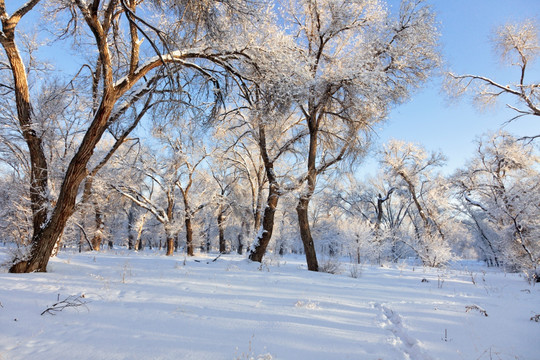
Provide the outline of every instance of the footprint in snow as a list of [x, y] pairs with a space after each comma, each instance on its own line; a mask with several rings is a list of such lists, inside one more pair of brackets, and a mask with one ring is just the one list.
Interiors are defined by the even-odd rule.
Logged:
[[379, 311], [379, 315], [378, 318], [380, 327], [387, 329], [392, 332], [393, 336], [390, 342], [403, 353], [404, 359], [425, 360], [432, 360], [432, 358], [424, 352], [418, 340], [411, 336], [403, 325], [403, 320], [401, 316], [386, 305], [379, 303], [375, 303], [371, 306]]

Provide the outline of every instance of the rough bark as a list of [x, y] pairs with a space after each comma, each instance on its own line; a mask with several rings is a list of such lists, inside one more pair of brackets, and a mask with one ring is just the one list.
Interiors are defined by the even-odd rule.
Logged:
[[[40, 1], [33, 1], [26, 4], [27, 8], [18, 15], [14, 14], [9, 18], [5, 12], [5, 8], [4, 1], [0, 1], [0, 15], [2, 18], [2, 30], [0, 33], [0, 42], [6, 54], [10, 65], [13, 78], [17, 113], [20, 128], [25, 141], [29, 150], [30, 162], [30, 193], [33, 229], [34, 233], [40, 231], [47, 220], [47, 205], [48, 167], [42, 144], [42, 140], [33, 128], [33, 112], [30, 97], [28, 81], [24, 64], [15, 42], [15, 29], [21, 17]], [[17, 269], [25, 266], [20, 265]]]
[[310, 198], [301, 198], [296, 208], [301, 238], [304, 246], [304, 248], [308, 270], [313, 271], [318, 271], [318, 263], [315, 249], [313, 240], [310, 229], [308, 213], [308, 209]]
[[262, 262], [265, 253], [272, 236], [275, 216], [275, 212], [277, 207], [280, 195], [278, 183], [270, 182], [270, 186], [265, 209], [262, 221], [262, 228], [257, 237], [254, 246], [249, 255], [250, 260], [258, 262]]

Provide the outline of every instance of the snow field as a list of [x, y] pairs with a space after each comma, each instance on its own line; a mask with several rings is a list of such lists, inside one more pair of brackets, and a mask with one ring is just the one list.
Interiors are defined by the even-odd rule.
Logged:
[[[518, 275], [501, 273], [482, 268], [432, 269], [408, 266], [361, 266], [358, 279], [348, 276], [345, 270], [342, 275], [308, 272], [301, 257], [271, 259], [263, 264], [253, 263], [240, 256], [224, 255], [214, 262], [204, 255], [186, 259], [180, 256], [167, 257], [146, 252], [138, 253], [120, 252], [82, 253], [62, 252], [50, 262], [49, 273], [17, 274], [0, 273], [0, 359], [295, 359], [382, 359], [386, 360], [465, 359], [538, 359], [540, 324], [529, 319], [540, 312], [540, 287], [530, 285]], [[83, 304], [49, 314], [39, 314], [72, 294]], [[477, 310], [466, 311], [466, 307], [474, 305], [486, 311], [487, 317]], [[1, 258], [7, 257], [5, 249], [0, 249]]]

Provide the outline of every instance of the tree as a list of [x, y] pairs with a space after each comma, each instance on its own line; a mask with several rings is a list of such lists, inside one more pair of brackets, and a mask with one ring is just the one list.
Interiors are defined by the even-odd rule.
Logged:
[[[203, 2], [197, 6], [190, 6], [181, 1], [163, 1], [159, 2], [124, 0], [96, 0], [91, 3], [81, 0], [52, 3], [52, 15], [67, 13], [69, 18], [61, 32], [68, 38], [75, 39], [86, 31], [90, 34], [94, 49], [98, 54], [96, 70], [99, 74], [93, 83], [96, 107], [88, 111], [88, 124], [62, 177], [62, 184], [56, 197], [52, 199], [49, 189], [49, 178], [50, 166], [44, 152], [44, 140], [36, 131], [37, 118], [23, 59], [17, 45], [17, 27], [21, 19], [33, 10], [41, 0], [30, 0], [9, 15], [4, 0], [0, 0], [0, 19], [2, 23], [0, 43], [7, 57], [12, 78], [12, 90], [16, 104], [18, 125], [28, 148], [30, 175], [30, 192], [33, 234], [30, 249], [24, 258], [15, 259], [10, 272], [21, 272], [45, 271], [51, 253], [69, 218], [75, 210], [79, 187], [90, 171], [88, 166], [96, 147], [111, 124], [115, 111], [122, 107], [122, 103], [132, 104], [138, 101], [144, 88], [143, 79], [161, 72], [172, 74], [187, 68], [196, 69], [213, 81], [210, 71], [190, 60], [209, 61], [224, 65], [224, 58], [231, 57], [236, 51], [219, 52], [208, 43], [212, 34], [219, 30], [218, 22], [213, 21], [218, 14], [225, 16], [246, 8], [241, 3], [231, 4], [234, 0], [224, 2], [213, 12], [214, 2]], [[141, 13], [147, 15], [153, 12], [160, 20], [159, 29], [151, 25], [152, 20], [143, 18], [136, 11], [143, 3], [153, 10]], [[211, 25], [211, 29], [203, 32], [204, 27], [196, 24]], [[159, 43], [166, 49], [165, 53], [159, 51]], [[177, 17], [172, 9], [185, 16]], [[156, 56], [148, 56], [152, 51]]]
[[[223, 133], [230, 136], [218, 135], [224, 146], [223, 155], [219, 160], [223, 160], [238, 172], [238, 182], [243, 184], [237, 188], [238, 195], [237, 209], [242, 219], [242, 229], [249, 226], [250, 234], [257, 233], [261, 224], [263, 195], [266, 183], [266, 177], [265, 168], [259, 152], [259, 145], [252, 136], [247, 136], [236, 128], [227, 128]], [[249, 199], [249, 204], [243, 205], [243, 199]], [[244, 213], [252, 219], [245, 219]]]
[[405, 192], [410, 198], [414, 212], [409, 208], [407, 212], [414, 230], [413, 243], [409, 244], [425, 264], [431, 266], [438, 266], [446, 262], [449, 257], [449, 251], [447, 235], [445, 229], [451, 222], [446, 218], [449, 206], [444, 202], [445, 180], [432, 173], [434, 169], [443, 165], [446, 159], [441, 153], [428, 154], [423, 148], [411, 143], [406, 143], [402, 141], [392, 140], [383, 149], [381, 162], [387, 172], [391, 173], [395, 178], [395, 186], [400, 188], [400, 192]]
[[481, 248], [486, 259], [492, 259], [496, 266], [502, 260], [516, 270], [528, 271], [531, 277], [538, 276], [538, 267], [540, 263], [540, 228], [537, 223], [540, 215], [540, 175], [536, 167], [540, 159], [532, 145], [516, 141], [514, 137], [504, 131], [495, 134], [485, 135], [477, 141], [476, 153], [464, 169], [458, 170], [452, 179], [458, 191], [458, 197], [468, 217], [472, 221], [471, 225], [481, 242]]
[[[484, 105], [493, 104], [502, 97], [517, 100], [520, 105], [516, 106], [509, 104], [505, 105], [517, 113], [509, 122], [528, 115], [540, 116], [540, 84], [527, 81], [527, 70], [540, 53], [539, 29], [537, 22], [533, 19], [528, 19], [520, 23], [509, 23], [495, 29], [494, 44], [502, 63], [518, 67], [519, 75], [515, 82], [507, 84], [502, 83], [495, 79], [480, 75], [457, 75], [449, 72], [449, 90], [457, 95], [461, 95], [468, 91], [473, 93], [474, 99], [477, 103]], [[531, 140], [540, 137], [540, 134], [533, 134], [524, 138]]]
[[[163, 162], [149, 154], [144, 164], [145, 168], [139, 170], [149, 179], [149, 191], [141, 191], [135, 187], [128, 184], [112, 184], [111, 186], [122, 195], [153, 215], [157, 221], [163, 225], [165, 231], [166, 243], [166, 255], [171, 256], [174, 251], [174, 243], [180, 229], [175, 217], [176, 195], [175, 197], [176, 182], [180, 175], [179, 170], [182, 162], [174, 159], [167, 159], [167, 161]], [[160, 193], [155, 194], [154, 187], [158, 188]]]
[[217, 206], [217, 220], [219, 239], [219, 251], [221, 254], [228, 253], [227, 242], [225, 236], [225, 225], [228, 217], [232, 211], [232, 199], [230, 199], [232, 193], [235, 185], [239, 178], [237, 173], [233, 167], [232, 171], [226, 168], [222, 168], [220, 169], [212, 170], [212, 175], [218, 187]]
[[309, 71], [302, 86], [308, 91], [297, 102], [308, 135], [303, 150], [305, 161], [305, 171], [300, 180], [303, 185], [296, 208], [309, 271], [317, 271], [318, 265], [308, 217], [308, 207], [316, 187], [318, 176], [346, 158], [353, 159], [363, 153], [368, 145], [364, 135], [369, 133], [374, 123], [384, 119], [390, 106], [405, 101], [411, 90], [423, 82], [438, 62], [437, 39], [434, 16], [428, 7], [418, 0], [402, 2], [397, 18], [393, 19], [380, 2], [376, 1], [299, 0], [292, 1], [287, 13], [282, 16], [289, 21], [290, 32], [295, 34], [295, 48], [299, 62]]

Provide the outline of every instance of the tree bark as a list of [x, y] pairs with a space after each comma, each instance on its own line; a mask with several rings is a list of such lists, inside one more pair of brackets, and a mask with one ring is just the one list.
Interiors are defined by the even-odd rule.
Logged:
[[187, 255], [190, 256], [194, 256], [193, 232], [192, 225], [191, 216], [190, 209], [186, 210], [185, 222], [186, 230], [186, 247]]
[[226, 243], [224, 231], [224, 223], [225, 219], [224, 210], [225, 212], [223, 205], [220, 205], [218, 213], [218, 216], [217, 220], [218, 224], [219, 240], [219, 252], [222, 254], [226, 253], [227, 249], [226, 248]]
[[302, 194], [296, 208], [298, 219], [300, 233], [304, 248], [308, 270], [313, 271], [318, 271], [318, 264], [313, 239], [311, 233], [308, 213], [310, 200], [315, 190], [317, 174], [316, 162], [318, 143], [318, 120], [316, 116], [316, 111], [312, 110], [311, 112], [313, 115], [307, 119], [309, 131], [309, 147], [307, 167], [307, 188], [306, 193]]
[[169, 256], [173, 255], [174, 251], [174, 241], [175, 237], [170, 235], [167, 236], [166, 245], [166, 255]]
[[263, 256], [265, 255], [267, 247], [271, 239], [274, 225], [275, 213], [278, 203], [280, 195], [278, 184], [271, 181], [265, 210], [262, 219], [262, 230], [258, 234], [254, 246], [249, 255], [250, 260], [258, 262], [262, 262]]
[[315, 248], [310, 229], [308, 213], [308, 209], [310, 198], [301, 198], [296, 208], [301, 237], [304, 247], [304, 248], [308, 270], [313, 271], [318, 271], [318, 263]]
[[94, 250], [96, 251], [100, 251], [102, 242], [103, 240], [103, 235], [104, 225], [103, 214], [97, 203], [98, 202], [94, 202], [94, 206], [95, 218], [94, 216], [95, 224], [95, 229], [94, 234], [92, 240], [92, 245]]
[[166, 213], [168, 222], [165, 224], [167, 240], [166, 238], [166, 255], [169, 256], [173, 255], [174, 251], [174, 243], [176, 230], [172, 230], [170, 226], [174, 226], [174, 188], [169, 188], [167, 194], [167, 208]]
[[[33, 229], [34, 234], [41, 230], [47, 219], [48, 170], [48, 166], [43, 148], [41, 139], [32, 126], [33, 124], [33, 112], [30, 97], [28, 81], [24, 64], [15, 42], [15, 28], [19, 19], [6, 18], [2, 18], [2, 32], [0, 36], [0, 42], [7, 56], [12, 72], [15, 90], [15, 96], [18, 120], [24, 138], [29, 150], [30, 160], [30, 193]], [[21, 264], [16, 269], [25, 268]]]

